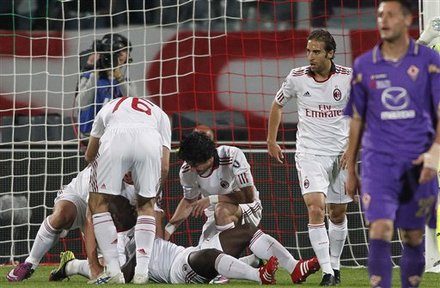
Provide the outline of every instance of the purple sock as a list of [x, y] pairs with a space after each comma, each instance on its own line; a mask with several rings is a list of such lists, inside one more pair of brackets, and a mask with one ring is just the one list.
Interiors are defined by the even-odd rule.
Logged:
[[390, 242], [374, 239], [370, 239], [369, 244], [368, 271], [369, 271], [370, 283], [372, 287], [391, 288], [392, 273], [391, 250], [391, 246]]
[[402, 256], [400, 261], [401, 275], [401, 288], [410, 288], [419, 287], [424, 269], [425, 265], [424, 250], [424, 246], [425, 245], [421, 244], [415, 247], [404, 244]]

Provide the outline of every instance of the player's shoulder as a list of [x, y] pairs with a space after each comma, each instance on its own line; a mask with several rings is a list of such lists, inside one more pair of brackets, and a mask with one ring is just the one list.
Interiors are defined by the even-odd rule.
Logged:
[[352, 73], [352, 68], [336, 64], [335, 65], [335, 71], [337, 74], [346, 75], [351, 75]]
[[298, 67], [291, 70], [289, 74], [290, 77], [299, 77], [308, 75], [310, 71], [310, 66], [301, 66], [303, 67]]
[[224, 145], [220, 145], [222, 146], [216, 147], [219, 158], [219, 164], [222, 165], [228, 165], [232, 164], [233, 160], [235, 157], [239, 150], [239, 148], [232, 146]]

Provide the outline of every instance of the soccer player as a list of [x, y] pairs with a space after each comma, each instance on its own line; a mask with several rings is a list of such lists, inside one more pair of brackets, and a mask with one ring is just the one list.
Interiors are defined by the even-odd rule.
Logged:
[[[54, 202], [53, 213], [44, 220], [37, 234], [29, 256], [6, 275], [9, 282], [18, 282], [29, 278], [36, 269], [44, 255], [57, 243], [60, 237], [65, 237], [68, 231], [78, 228], [82, 231], [87, 230], [86, 223], [87, 201], [89, 192], [89, 181], [91, 168], [89, 165], [83, 170], [67, 185], [60, 190]], [[121, 206], [125, 207], [124, 198], [131, 202], [135, 206], [134, 187], [122, 181], [121, 197], [114, 200], [117, 207]], [[90, 256], [90, 269], [91, 277], [102, 272], [102, 268], [97, 261], [93, 261], [95, 257]], [[119, 224], [118, 229], [125, 230]], [[67, 254], [64, 258], [69, 258]], [[128, 209], [125, 214], [129, 213]]]
[[88, 204], [92, 214], [95, 236], [106, 263], [106, 271], [96, 279], [96, 283], [124, 283], [125, 281], [119, 265], [117, 249], [117, 232], [113, 221], [108, 209], [108, 204], [114, 196], [120, 193], [120, 181], [126, 172], [131, 171], [135, 189], [137, 193], [137, 221], [135, 226], [136, 254], [137, 262], [136, 271], [133, 281], [136, 285], [148, 282], [148, 265], [151, 256], [156, 227], [153, 208], [156, 194], [160, 187], [162, 154], [164, 149], [170, 150], [171, 132], [169, 118], [158, 106], [143, 98], [134, 98], [125, 96], [111, 101], [99, 111], [94, 121], [88, 146], [85, 155], [87, 161], [93, 165], [90, 180], [91, 191]]
[[231, 146], [220, 146], [216, 148], [214, 141], [204, 132], [193, 131], [181, 141], [177, 157], [186, 162], [181, 166], [179, 174], [183, 192], [183, 196], [169, 222], [165, 227], [165, 239], [168, 240], [177, 227], [192, 214], [195, 218], [201, 216], [205, 213], [207, 220], [203, 227], [200, 241], [210, 238], [218, 232], [233, 228], [236, 224], [251, 223], [257, 226], [261, 220], [262, 208], [259, 193], [254, 185], [249, 163], [241, 150]]
[[[332, 35], [327, 31], [320, 29], [311, 32], [307, 39], [307, 57], [310, 65], [293, 69], [285, 79], [272, 104], [269, 119], [269, 127], [267, 139], [268, 154], [282, 164], [284, 157], [280, 147], [276, 141], [283, 106], [293, 98], [297, 101], [298, 109], [298, 125], [295, 161], [303, 197], [308, 210], [308, 224], [309, 238], [324, 275], [320, 285], [327, 286], [336, 284], [340, 282], [340, 260], [347, 234], [347, 221], [346, 214], [347, 204], [353, 200], [345, 194], [344, 184], [346, 177], [345, 163], [346, 165], [345, 153], [348, 137], [348, 118], [343, 115], [343, 110], [349, 98], [351, 72], [350, 68], [337, 65], [332, 61], [335, 56], [336, 44]], [[325, 219], [326, 203], [330, 220], [328, 235], [325, 224]]]
[[403, 245], [402, 256], [400, 260], [401, 287], [419, 287], [422, 277], [425, 263], [423, 242], [424, 226], [436, 206], [438, 186], [436, 174], [439, 162], [440, 140], [439, 104], [440, 100], [440, 57], [435, 51], [417, 43], [409, 36], [409, 28], [412, 22], [411, 1], [405, 0], [382, 0], [378, 7], [377, 20], [381, 41], [371, 50], [355, 59], [350, 103], [345, 113], [352, 116], [349, 133], [347, 193], [353, 196], [358, 185], [358, 180], [355, 167], [360, 146], [362, 145], [361, 158], [361, 198], [366, 219], [369, 223], [369, 245], [368, 268], [371, 287], [390, 288], [392, 281], [391, 241], [395, 227], [399, 229]]
[[[161, 239], [155, 239], [152, 258], [150, 262], [149, 273], [150, 280], [154, 282], [179, 284], [188, 283], [207, 283], [219, 273], [233, 279], [242, 279], [253, 280], [265, 284], [275, 284], [274, 274], [279, 264], [289, 272], [294, 283], [300, 283], [305, 281], [307, 276], [317, 271], [319, 265], [316, 258], [308, 262], [314, 263], [313, 267], [308, 267], [306, 262], [295, 260], [288, 250], [275, 239], [257, 228], [252, 224], [244, 224], [218, 233], [211, 238], [194, 247], [185, 248]], [[256, 269], [236, 259], [248, 247], [255, 254], [262, 259], [270, 260], [262, 267]], [[130, 255], [129, 259], [122, 269], [127, 280], [133, 277], [136, 258]], [[72, 263], [68, 262], [63, 268], [65, 272], [58, 280], [74, 275], [71, 268]], [[127, 246], [127, 254], [133, 254], [134, 248], [132, 239]], [[302, 270], [306, 271], [310, 268], [314, 269], [305, 275]], [[298, 278], [302, 281], [295, 282]]]

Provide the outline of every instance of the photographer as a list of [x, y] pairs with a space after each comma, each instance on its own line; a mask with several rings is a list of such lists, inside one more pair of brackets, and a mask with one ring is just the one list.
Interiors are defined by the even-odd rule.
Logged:
[[132, 49], [131, 44], [126, 37], [116, 33], [114, 34], [106, 34], [102, 39], [95, 42], [94, 48], [85, 51], [88, 55], [87, 63], [83, 64], [81, 69], [82, 73], [78, 87], [78, 93], [75, 100], [76, 107], [79, 107], [79, 130], [81, 138], [89, 136], [94, 118], [104, 104], [115, 98], [124, 96], [135, 97], [137, 96], [135, 88], [129, 81], [122, 70], [127, 70], [127, 66], [132, 60], [129, 55]]

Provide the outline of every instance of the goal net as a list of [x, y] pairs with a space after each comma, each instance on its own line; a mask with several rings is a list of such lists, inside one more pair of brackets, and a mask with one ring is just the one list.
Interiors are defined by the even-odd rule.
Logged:
[[[378, 39], [374, 23], [377, 1], [282, 0], [278, 1], [202, 0], [110, 1], [24, 0], [4, 2], [0, 10], [0, 215], [0, 263], [23, 260], [28, 255], [41, 222], [52, 212], [53, 202], [62, 185], [66, 185], [85, 166], [83, 137], [79, 131], [78, 107], [75, 101], [82, 68], [96, 48], [96, 42], [109, 33], [120, 33], [131, 43], [131, 62], [122, 69], [140, 97], [147, 97], [162, 107], [171, 119], [174, 145], [199, 123], [213, 128], [217, 142], [240, 146], [246, 152], [263, 204], [262, 228], [277, 238], [297, 257], [310, 257], [313, 253], [307, 234], [307, 212], [300, 193], [294, 160], [295, 138], [297, 116], [295, 103], [286, 106], [278, 139], [286, 150], [286, 164], [277, 164], [267, 156], [265, 143], [269, 110], [275, 94], [287, 73], [294, 67], [306, 65], [305, 48], [307, 35], [314, 27], [327, 27], [337, 41], [336, 63], [350, 67], [354, 58], [374, 45]], [[342, 265], [353, 266], [365, 265], [367, 256], [367, 229], [359, 204], [350, 204], [348, 216], [349, 234], [342, 258]], [[172, 152], [171, 169], [165, 191], [165, 209], [167, 218], [171, 216], [182, 194], [178, 178], [180, 163]], [[71, 249], [80, 257], [85, 257], [80, 231], [71, 231], [44, 257], [43, 262], [57, 262], [60, 250]], [[204, 219], [189, 219], [176, 233], [173, 240], [182, 245], [196, 244]], [[401, 249], [397, 233], [393, 241], [393, 258], [397, 265]], [[412, 33], [416, 38], [419, 32], [416, 20]], [[420, 13], [415, 6], [414, 15]]]

